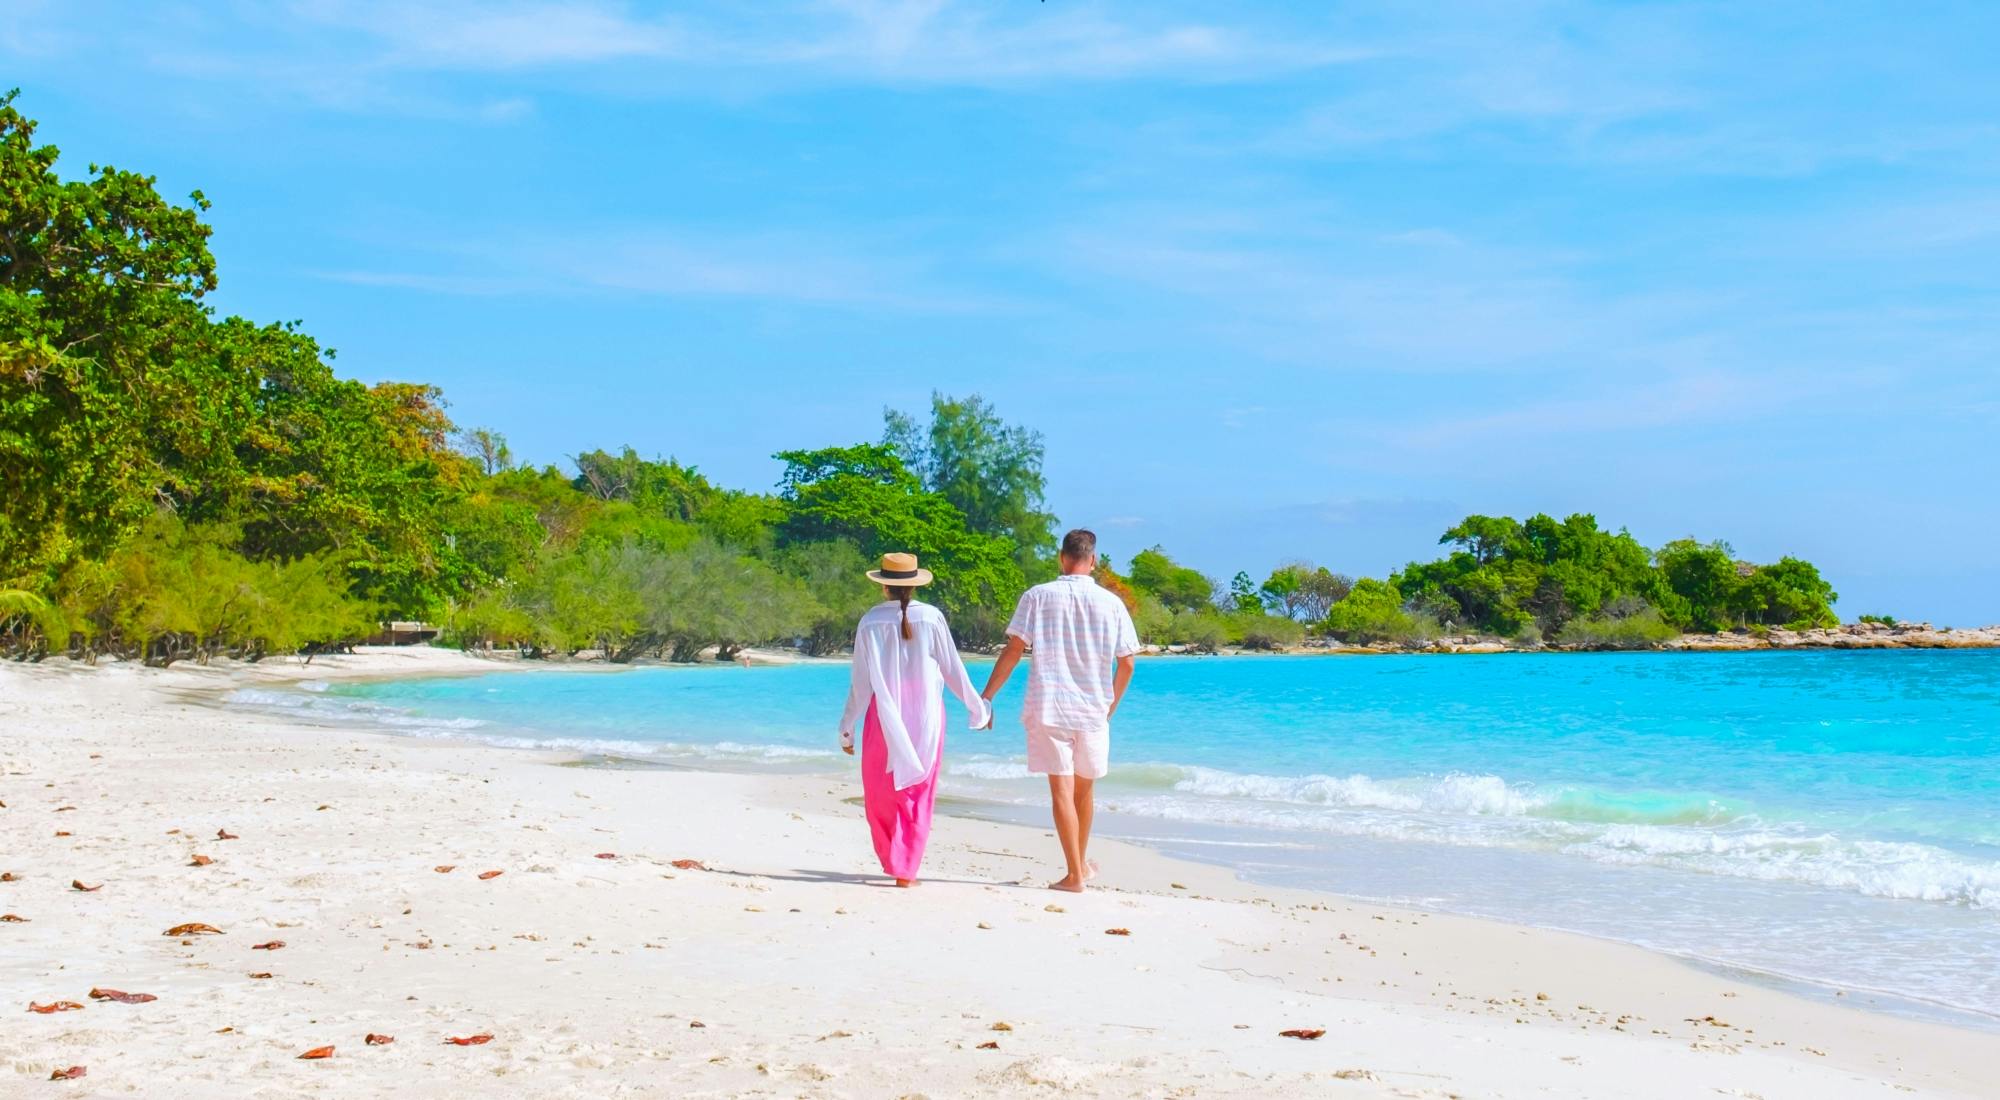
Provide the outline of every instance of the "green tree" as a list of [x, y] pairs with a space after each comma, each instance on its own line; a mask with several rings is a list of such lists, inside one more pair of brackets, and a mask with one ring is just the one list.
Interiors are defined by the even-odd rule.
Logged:
[[1412, 639], [1418, 635], [1418, 622], [1403, 608], [1403, 595], [1394, 585], [1371, 578], [1363, 578], [1356, 581], [1347, 596], [1332, 606], [1324, 620], [1324, 629], [1334, 636], [1351, 642], [1400, 641]]
[[1239, 612], [1261, 612], [1264, 606], [1263, 599], [1256, 586], [1247, 572], [1240, 571], [1235, 574], [1230, 583], [1228, 596], [1230, 608]]
[[1197, 570], [1177, 564], [1158, 545], [1134, 555], [1129, 570], [1129, 582], [1138, 591], [1154, 595], [1168, 608], [1175, 611], [1193, 611], [1214, 610], [1215, 585], [1211, 578]]
[[1677, 618], [1697, 631], [1714, 632], [1732, 623], [1740, 577], [1733, 553], [1727, 543], [1719, 541], [1703, 544], [1689, 538], [1671, 541], [1656, 552], [1656, 561], [1667, 588], [1676, 599]]
[[1006, 536], [1016, 545], [1016, 559], [1026, 575], [1037, 578], [1054, 573], [1051, 563], [1056, 542], [1053, 530], [1054, 517], [1045, 511], [1044, 443], [1039, 432], [1006, 424], [989, 403], [977, 394], [958, 400], [934, 391], [928, 425], [907, 414], [886, 408], [883, 443], [893, 448], [917, 479], [960, 511], [972, 532]]
[[1006, 537], [984, 534], [969, 529], [961, 512], [940, 494], [926, 490], [889, 445], [865, 445], [779, 453], [786, 467], [779, 489], [790, 511], [780, 533], [781, 545], [832, 539], [850, 541], [869, 559], [894, 550], [915, 553], [936, 576], [935, 600], [954, 620], [957, 636], [977, 644], [998, 635], [990, 609], [1011, 607], [1026, 584], [1012, 545]]

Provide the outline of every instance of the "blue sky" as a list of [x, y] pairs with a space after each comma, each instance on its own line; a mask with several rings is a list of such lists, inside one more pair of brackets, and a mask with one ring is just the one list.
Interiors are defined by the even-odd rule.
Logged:
[[770, 488], [778, 449], [876, 438], [883, 406], [919, 408], [932, 390], [980, 393], [1047, 436], [1051, 503], [1066, 523], [1092, 525], [1119, 557], [1154, 543], [1220, 577], [1295, 556], [1370, 575], [1434, 554], [1436, 534], [1463, 513], [1589, 512], [1646, 540], [1725, 537], [1751, 559], [1805, 555], [1835, 580], [1846, 616], [1882, 610], [1954, 625], [2000, 620], [2000, 65], [2000, 5], [1556, 3], [1434, 5], [1006, 3], [641, 4], [596, 3], [13, 3], [0, 30], [0, 75], [78, 175], [91, 160], [153, 172], [172, 196], [200, 187], [213, 202], [224, 311], [305, 322], [354, 377], [438, 383], [461, 424], [496, 427], [536, 463], [599, 445], [681, 457], [729, 485]]

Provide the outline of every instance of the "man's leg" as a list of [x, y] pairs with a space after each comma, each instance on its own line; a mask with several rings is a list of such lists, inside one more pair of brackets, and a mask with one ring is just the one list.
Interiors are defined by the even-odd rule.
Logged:
[[1081, 869], [1084, 880], [1095, 876], [1095, 866], [1088, 861], [1087, 852], [1094, 813], [1094, 780], [1078, 776], [1073, 779], [1073, 799], [1074, 813], [1078, 824], [1077, 867]]
[[1067, 874], [1063, 879], [1051, 884], [1051, 888], [1081, 893], [1085, 877], [1076, 801], [1076, 783], [1073, 776], [1065, 774], [1049, 774], [1049, 780], [1055, 828], [1067, 862]]

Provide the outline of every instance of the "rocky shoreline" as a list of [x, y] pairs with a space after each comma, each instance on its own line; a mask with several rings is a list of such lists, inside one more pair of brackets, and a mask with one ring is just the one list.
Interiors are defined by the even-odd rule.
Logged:
[[[1760, 633], [1746, 630], [1709, 634], [1685, 634], [1655, 645], [1639, 646], [1532, 644], [1486, 635], [1457, 635], [1415, 641], [1354, 644], [1328, 640], [1310, 642], [1284, 651], [1299, 654], [1475, 654], [1528, 652], [1594, 652], [1617, 651], [1731, 652], [1760, 650], [1861, 649], [1965, 649], [2000, 648], [2000, 625], [1960, 629], [1915, 622], [1870, 623], [1797, 631], [1774, 627]], [[1191, 652], [1185, 647], [1146, 647], [1144, 652], [1161, 655]], [[1232, 654], [1252, 651], [1228, 650]]]

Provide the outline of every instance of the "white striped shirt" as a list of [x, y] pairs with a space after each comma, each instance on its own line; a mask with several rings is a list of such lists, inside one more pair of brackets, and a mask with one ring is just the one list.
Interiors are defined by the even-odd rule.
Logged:
[[1113, 661], [1138, 653], [1139, 645], [1132, 619], [1122, 601], [1088, 575], [1065, 575], [1024, 592], [1006, 632], [1024, 641], [1033, 652], [1023, 721], [1028, 730], [1060, 730], [1091, 732], [1107, 728], [1113, 697]]

